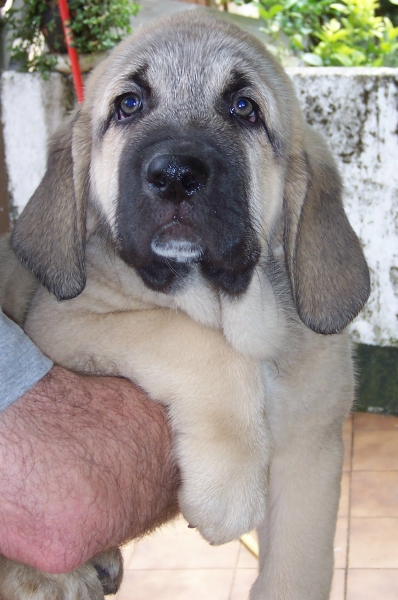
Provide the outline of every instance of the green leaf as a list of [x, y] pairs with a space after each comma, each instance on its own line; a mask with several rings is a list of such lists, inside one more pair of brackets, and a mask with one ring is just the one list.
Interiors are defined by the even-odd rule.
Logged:
[[334, 9], [344, 14], [349, 14], [350, 10], [347, 6], [339, 3], [332, 3], [331, 5], [330, 3], [330, 8]]
[[337, 53], [333, 53], [330, 57], [343, 66], [349, 67], [354, 65], [350, 57], [343, 54]]
[[291, 38], [291, 42], [295, 45], [294, 46], [300, 50], [304, 50], [303, 39], [301, 35], [300, 34], [296, 34]]
[[274, 6], [270, 8], [268, 12], [269, 18], [273, 18], [275, 15], [281, 12], [283, 12], [284, 8], [282, 5], [274, 5]]
[[330, 20], [330, 21], [325, 28], [335, 33], [341, 29], [341, 23], [336, 19], [334, 18]]
[[269, 15], [269, 11], [268, 11], [264, 8], [261, 6], [259, 6], [259, 14], [262, 19], [267, 20], [270, 18]]
[[275, 34], [278, 34], [280, 30], [280, 26], [277, 22], [273, 21], [271, 24], [270, 29], [271, 32]]
[[315, 67], [323, 66], [323, 61], [321, 57], [315, 54], [311, 53], [304, 53], [301, 57], [303, 61], [307, 64], [311, 66], [317, 66]]
[[397, 27], [390, 29], [388, 32], [388, 39], [391, 41], [395, 40], [398, 36], [398, 27]]

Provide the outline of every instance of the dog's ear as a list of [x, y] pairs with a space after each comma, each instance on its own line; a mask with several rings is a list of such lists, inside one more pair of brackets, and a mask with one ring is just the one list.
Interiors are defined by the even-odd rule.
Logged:
[[88, 177], [90, 150], [90, 138], [88, 132], [87, 118], [79, 110], [65, 124], [52, 140], [49, 147], [46, 171], [40, 184], [23, 211], [12, 232], [11, 244], [17, 256], [45, 287], [59, 299], [70, 299], [80, 294], [85, 286], [86, 201], [88, 190]]
[[292, 155], [289, 160], [285, 189], [285, 213], [286, 217], [285, 238], [285, 248], [287, 265], [295, 304], [301, 319], [308, 327], [318, 333], [329, 334], [341, 332], [355, 317], [367, 301], [370, 291], [369, 272], [360, 243], [347, 218], [342, 203], [342, 183], [336, 166], [328, 150], [317, 135], [307, 130], [305, 134], [306, 140], [303, 150]]

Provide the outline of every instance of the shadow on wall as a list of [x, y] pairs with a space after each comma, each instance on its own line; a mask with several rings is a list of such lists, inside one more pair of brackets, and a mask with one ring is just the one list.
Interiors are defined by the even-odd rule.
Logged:
[[0, 126], [0, 234], [5, 233], [9, 228], [9, 205], [8, 188], [5, 161], [4, 141], [3, 136], [3, 130]]
[[357, 372], [357, 380], [356, 399], [354, 407], [355, 410], [377, 414], [393, 414], [398, 415], [398, 348], [394, 347], [385, 347], [362, 344], [358, 344], [355, 348], [354, 355], [356, 360]]

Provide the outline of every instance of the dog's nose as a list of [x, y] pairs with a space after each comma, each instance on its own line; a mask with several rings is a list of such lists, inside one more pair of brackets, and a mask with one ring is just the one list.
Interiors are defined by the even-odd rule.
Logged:
[[204, 162], [200, 159], [194, 156], [188, 155], [158, 155], [150, 163], [147, 169], [146, 178], [151, 187], [153, 187], [161, 198], [174, 202], [179, 203], [193, 195], [205, 187], [209, 175], [208, 170]]

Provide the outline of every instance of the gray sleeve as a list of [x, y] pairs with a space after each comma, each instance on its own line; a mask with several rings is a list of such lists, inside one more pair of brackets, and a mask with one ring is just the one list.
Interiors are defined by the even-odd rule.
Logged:
[[53, 364], [51, 360], [44, 356], [37, 346], [29, 339], [19, 326], [5, 316], [0, 310], [0, 411], [3, 410], [21, 396], [44, 376], [51, 368]]

